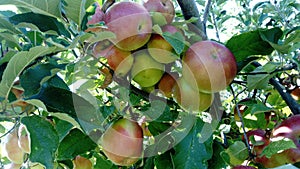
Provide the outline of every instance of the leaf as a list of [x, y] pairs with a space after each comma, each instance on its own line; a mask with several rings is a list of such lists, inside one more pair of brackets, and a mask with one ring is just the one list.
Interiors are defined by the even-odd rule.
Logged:
[[34, 0], [36, 1], [28, 0], [8, 0], [10, 1], [4, 0], [0, 0], [0, 5], [14, 5], [18, 7], [22, 7], [30, 10], [33, 12], [41, 14], [46, 15], [53, 17], [61, 18], [61, 12], [60, 5], [61, 1], [59, 0]]
[[20, 50], [21, 48], [19, 44], [19, 42], [17, 38], [12, 34], [7, 32], [1, 32], [0, 35], [0, 41], [5, 40], [7, 44], [6, 45], [11, 48], [15, 48], [15, 47], [19, 49]]
[[174, 164], [172, 157], [172, 155], [173, 157], [172, 152], [168, 151], [163, 154], [158, 156], [155, 156], [154, 163], [156, 167], [156, 168], [160, 169], [161, 168], [168, 169], [172, 169], [176, 167], [172, 165]]
[[223, 159], [224, 160], [228, 163], [232, 165], [239, 165], [243, 163], [248, 157], [248, 151], [246, 145], [241, 141], [236, 141], [227, 149], [220, 154]]
[[270, 144], [265, 147], [262, 152], [260, 156], [264, 156], [264, 154], [267, 158], [271, 158], [272, 155], [276, 154], [280, 151], [286, 150], [292, 148], [297, 148], [294, 142], [291, 140], [287, 138], [283, 138], [285, 139], [278, 140], [274, 140], [270, 142]]
[[[222, 158], [220, 155], [221, 152], [224, 151], [224, 147], [219, 143], [216, 141], [214, 141], [213, 144], [213, 155], [211, 159], [209, 161], [209, 167], [207, 168], [212, 169], [217, 169], [226, 168], [227, 164], [226, 163]], [[219, 160], [214, 160], [217, 159]]]
[[54, 168], [54, 165], [55, 153], [58, 147], [59, 142], [57, 133], [56, 132], [52, 124], [44, 119], [38, 116], [29, 116], [21, 118], [21, 121], [26, 127], [29, 133], [30, 138], [31, 142], [31, 152], [29, 156], [31, 162], [38, 162], [42, 164], [47, 168]]
[[185, 138], [178, 144], [174, 147], [176, 153], [174, 156], [174, 163], [176, 167], [177, 168], [182, 169], [186, 169], [199, 168], [204, 169], [208, 167], [207, 160], [209, 160], [212, 156], [212, 137], [205, 142], [204, 143], [200, 141], [201, 139], [201, 132], [203, 127], [205, 123], [201, 120], [198, 118], [196, 122], [193, 127]]
[[175, 51], [178, 55], [182, 53], [184, 49], [185, 45], [184, 43], [184, 39], [183, 35], [179, 32], [177, 32], [173, 34], [172, 34], [168, 32], [163, 32], [163, 34], [162, 35], [165, 40], [170, 43], [172, 47], [173, 47]]
[[86, 8], [91, 5], [91, 0], [64, 0], [63, 2], [64, 11], [67, 17], [71, 19], [80, 27], [83, 19], [86, 13]]
[[74, 129], [70, 131], [70, 132], [61, 142], [58, 148], [58, 152], [57, 159], [60, 160], [65, 160], [72, 159], [78, 155], [94, 149], [96, 148], [97, 144], [92, 140], [87, 135], [83, 133], [78, 129]]
[[283, 32], [280, 28], [276, 27], [271, 29], [265, 30], [259, 30], [259, 33], [262, 39], [267, 42], [271, 43], [275, 43], [277, 44], [279, 39], [282, 37], [283, 33]]
[[271, 54], [274, 50], [270, 44], [261, 38], [259, 29], [255, 31], [248, 32], [238, 35], [234, 36], [230, 39], [228, 41], [226, 45], [234, 55], [236, 59], [237, 62], [243, 61], [245, 59], [250, 56], [255, 55], [267, 55]]
[[46, 106], [49, 111], [53, 112], [57, 112], [66, 113], [77, 121], [86, 132], [88, 133], [96, 128], [102, 128], [101, 121], [98, 119], [101, 119], [101, 115], [92, 104], [80, 96], [68, 90], [46, 84], [44, 84], [38, 94], [33, 96], [27, 99], [38, 99], [42, 101]]
[[[53, 83], [54, 79], [58, 84], [59, 82], [57, 81], [61, 81], [63, 82], [61, 78], [56, 75], [55, 73], [53, 74], [52, 75], [51, 70], [56, 69], [64, 69], [65, 65], [66, 64], [59, 64], [47, 63], [45, 64], [40, 64], [30, 68], [23, 72], [21, 76], [20, 77], [20, 83], [24, 90], [24, 94], [25, 98], [33, 95], [38, 93], [40, 89], [42, 84], [42, 80], [46, 78], [51, 78]], [[68, 86], [66, 84], [61, 88], [68, 89]]]
[[41, 14], [38, 14], [30, 12], [28, 13], [18, 14], [11, 17], [9, 19], [10, 22], [16, 25], [23, 22], [28, 23], [30, 23], [36, 25], [39, 29], [40, 31], [44, 32], [52, 30], [56, 32], [60, 35], [63, 35], [70, 38], [71, 36], [70, 34], [62, 23], [57, 20], [56, 18], [49, 16]]
[[96, 158], [96, 163], [94, 167], [96, 169], [110, 169], [115, 168], [117, 169], [117, 167], [113, 165], [114, 164], [110, 161], [106, 159], [105, 158], [105, 157], [99, 154], [94, 154], [94, 155]]
[[1, 17], [0, 18], [0, 30], [3, 29], [12, 34], [21, 34], [21, 31], [17, 29], [16, 28], [15, 26], [5, 19]]
[[14, 81], [20, 74], [25, 68], [27, 66], [34, 60], [38, 57], [48, 54], [54, 51], [55, 47], [50, 47], [38, 46], [32, 48], [28, 51], [22, 51], [14, 55], [9, 62], [4, 72], [3, 73], [2, 80], [0, 83], [0, 97], [7, 98]]

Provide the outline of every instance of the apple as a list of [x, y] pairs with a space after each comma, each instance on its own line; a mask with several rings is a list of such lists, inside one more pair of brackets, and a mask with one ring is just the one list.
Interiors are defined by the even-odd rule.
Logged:
[[[269, 145], [270, 141], [270, 140], [267, 135], [266, 131], [261, 129], [254, 129], [256, 130], [251, 130], [246, 133], [249, 145], [252, 147], [253, 153], [255, 155], [258, 157], [262, 152], [265, 146]], [[255, 142], [253, 144], [251, 140], [252, 139], [254, 139]]]
[[142, 128], [138, 124], [138, 123], [125, 118], [122, 118], [112, 123], [101, 137], [101, 144], [104, 152], [108, 159], [112, 161], [114, 164], [122, 166], [129, 166], [137, 162], [141, 156], [143, 151], [143, 132]]
[[294, 115], [290, 117], [281, 122], [281, 124], [280, 124], [274, 128], [274, 129], [271, 136], [271, 140], [276, 140], [280, 138], [288, 138], [294, 141], [294, 142], [297, 147], [298, 148], [293, 148], [286, 150], [285, 150], [281, 153], [284, 154], [287, 156], [287, 163], [292, 163], [300, 162], [300, 115]]
[[104, 41], [99, 41], [94, 44], [93, 43], [93, 47], [92, 52], [94, 57], [97, 58], [101, 57], [105, 57], [105, 56], [112, 47], [113, 49], [113, 45], [112, 42], [111, 42], [108, 40], [102, 40]]
[[116, 38], [111, 39], [114, 44], [119, 48], [126, 51], [131, 51], [139, 48], [143, 46], [147, 43], [150, 38], [152, 31], [152, 22], [151, 17], [147, 10], [141, 5], [137, 3], [133, 2], [129, 2], [125, 1], [127, 2], [122, 2], [116, 3], [109, 8], [105, 15], [104, 20], [109, 31], [115, 33]]
[[133, 55], [132, 57], [131, 52], [127, 51], [124, 51], [114, 46], [110, 48], [105, 55], [106, 59], [107, 57], [108, 64], [112, 70], [114, 70], [115, 75], [119, 76], [123, 76], [127, 74], [130, 70], [133, 64], [134, 60]]
[[73, 161], [73, 169], [92, 169], [93, 167], [92, 162], [88, 159], [79, 155], [78, 156], [77, 155]]
[[238, 165], [238, 166], [233, 167], [233, 169], [257, 169], [255, 167], [249, 166]]
[[212, 41], [206, 40], [208, 41], [203, 41], [197, 42], [190, 46], [183, 57], [183, 65], [182, 70], [183, 76], [188, 82], [196, 80], [198, 88], [201, 92], [212, 93], [217, 92], [225, 89], [233, 80], [237, 72], [237, 66], [235, 58], [231, 51], [223, 45], [219, 43]]
[[138, 83], [141, 87], [148, 87], [153, 86], [157, 83], [158, 83], [162, 76], [163, 76], [164, 70], [164, 65], [160, 63], [155, 61], [149, 54], [147, 51], [148, 50], [142, 50], [135, 52], [134, 55], [135, 60], [132, 67], [131, 72], [131, 77], [132, 75], [134, 81]]
[[143, 5], [149, 12], [152, 18], [153, 24], [157, 24], [161, 26], [166, 24], [170, 24], [173, 20], [175, 15], [175, 9], [173, 4], [171, 0], [147, 0]]
[[165, 96], [169, 98], [173, 97], [172, 96], [173, 90], [174, 85], [175, 87], [176, 81], [179, 77], [178, 73], [176, 72], [172, 72], [170, 73], [165, 73], [160, 80], [158, 84], [158, 88], [164, 95]]
[[298, 101], [299, 99], [300, 101], [300, 87], [296, 87], [298, 88], [293, 89], [291, 93], [291, 95], [294, 99]]
[[102, 11], [100, 6], [98, 2], [95, 2], [94, 5], [96, 9], [95, 8], [95, 13], [92, 15], [90, 19], [89, 18], [87, 24], [88, 28], [84, 31], [87, 32], [99, 32], [103, 29], [101, 27], [97, 26], [90, 26], [92, 25], [100, 23], [102, 21], [104, 21], [104, 15], [105, 15], [103, 11]]
[[23, 151], [24, 152], [29, 154], [31, 152], [30, 141], [29, 133], [25, 125], [21, 124], [19, 127], [18, 132], [19, 139], [18, 140], [18, 144], [19, 146]]
[[5, 136], [4, 143], [4, 149], [6, 153], [7, 158], [13, 163], [18, 164], [22, 164], [24, 160], [23, 158], [25, 153], [22, 150], [18, 145], [18, 134], [16, 130], [13, 130], [13, 131]]
[[194, 89], [185, 79], [181, 78], [179, 78], [176, 83], [176, 84], [173, 89], [174, 98], [179, 105], [184, 109], [187, 111], [200, 112], [207, 110], [211, 105], [214, 97], [212, 93], [204, 93]]
[[[177, 59], [179, 58], [170, 43], [166, 40], [161, 35], [157, 34], [153, 34], [150, 39], [148, 43], [147, 42], [147, 47], [150, 54], [155, 60], [161, 63], [169, 63], [173, 62]], [[166, 25], [162, 27], [162, 31], [170, 33], [172, 35], [178, 32], [180, 33], [181, 31], [174, 26], [172, 25]]]

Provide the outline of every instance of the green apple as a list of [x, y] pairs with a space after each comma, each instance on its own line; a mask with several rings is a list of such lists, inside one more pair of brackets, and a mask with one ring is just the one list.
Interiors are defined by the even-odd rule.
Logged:
[[112, 123], [101, 137], [100, 144], [102, 145], [103, 151], [109, 160], [111, 160], [114, 164], [122, 166], [130, 166], [138, 161], [142, 155], [143, 151], [143, 129], [139, 126], [137, 122], [132, 121], [128, 119], [122, 118]]
[[213, 101], [214, 96], [210, 93], [203, 93], [198, 90], [195, 90], [185, 79], [181, 78], [180, 77], [177, 81], [177, 82], [173, 89], [174, 91], [173, 90], [174, 97], [176, 101], [181, 107], [187, 111], [197, 112], [201, 112], [207, 110], [211, 105]]
[[147, 87], [154, 86], [160, 80], [163, 75], [164, 71], [164, 65], [160, 63], [155, 61], [149, 54], [147, 51], [148, 50], [141, 50], [134, 53], [135, 60], [133, 64], [131, 72], [131, 76], [132, 76], [134, 81], [138, 83], [141, 87]]

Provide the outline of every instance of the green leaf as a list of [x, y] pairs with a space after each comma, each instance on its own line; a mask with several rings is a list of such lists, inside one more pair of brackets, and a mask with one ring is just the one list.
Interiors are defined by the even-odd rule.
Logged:
[[[275, 74], [271, 74], [278, 66], [277, 64], [270, 62], [263, 66], [261, 66], [256, 68], [252, 73], [257, 73], [258, 71], [258, 74], [254, 75], [248, 75], [247, 78], [247, 83], [248, 89], [249, 91], [255, 89], [266, 89], [268, 85], [269, 81]], [[259, 74], [259, 72], [266, 72], [263, 74]]]
[[38, 116], [29, 116], [21, 118], [21, 121], [26, 127], [29, 133], [30, 133], [31, 147], [31, 152], [29, 156], [30, 161], [33, 162], [38, 162], [42, 164], [47, 168], [54, 168], [54, 165], [55, 153], [58, 147], [59, 142], [57, 133], [52, 124], [44, 119]]
[[72, 159], [77, 156], [77, 155], [82, 154], [88, 151], [95, 149], [97, 145], [94, 141], [90, 139], [88, 135], [85, 134], [78, 129], [74, 129], [70, 131], [70, 132], [61, 142], [59, 146], [58, 151], [57, 159], [60, 160], [65, 160]]
[[161, 168], [168, 169], [172, 169], [176, 167], [172, 165], [174, 164], [172, 157], [172, 155], [173, 157], [172, 152], [168, 151], [163, 154], [155, 157], [154, 162], [154, 163], [156, 167], [156, 168], [160, 169]]
[[66, 113], [77, 121], [86, 132], [88, 133], [96, 128], [102, 128], [101, 121], [101, 115], [92, 104], [80, 96], [68, 90], [61, 88], [45, 84], [44, 84], [38, 94], [31, 97], [28, 99], [38, 99], [42, 101], [47, 107], [48, 110], [53, 112], [57, 112]]
[[99, 168], [100, 169], [110, 169], [115, 168], [117, 169], [117, 166], [113, 165], [113, 163], [105, 158], [105, 157], [99, 154], [95, 154], [94, 156], [96, 157], [96, 163], [94, 167], [95, 169]]
[[1, 17], [0, 18], [0, 30], [3, 29], [8, 32], [12, 34], [21, 34], [21, 31], [17, 29], [16, 28], [15, 26], [5, 19]]
[[0, 83], [0, 97], [8, 98], [8, 95], [11, 88], [15, 80], [25, 68], [27, 66], [34, 60], [38, 57], [48, 54], [54, 51], [55, 47], [50, 47], [39, 46], [31, 48], [29, 51], [22, 51], [14, 55], [9, 62], [4, 72], [3, 73], [2, 80]]
[[[62, 79], [56, 75], [57, 74], [50, 72], [54, 69], [64, 69], [65, 65], [63, 64], [57, 64], [47, 63], [45, 64], [40, 64], [30, 68], [23, 72], [21, 76], [20, 77], [20, 83], [24, 90], [24, 96], [27, 97], [31, 96], [38, 93], [40, 89], [42, 84], [42, 80], [46, 78], [49, 80], [49, 78], [51, 78], [53, 83], [53, 78], [55, 79], [56, 77], [56, 81], [62, 81]], [[68, 90], [68, 86], [66, 85], [64, 86], [61, 87]]]
[[68, 121], [62, 120], [58, 118], [55, 118], [53, 119], [55, 123], [55, 128], [59, 137], [59, 141], [61, 142], [68, 134], [74, 126], [70, 123]]
[[90, 3], [94, 1], [88, 0], [64, 0], [63, 7], [64, 7], [64, 11], [66, 16], [71, 19], [80, 27], [83, 19], [86, 13], [86, 8], [92, 4]]
[[276, 27], [271, 29], [265, 30], [259, 30], [259, 33], [262, 39], [267, 42], [272, 43], [278, 43], [278, 40], [282, 37], [283, 33], [283, 32], [280, 28]]
[[178, 55], [182, 53], [185, 47], [184, 41], [184, 37], [183, 36], [180, 32], [175, 32], [177, 33], [172, 34], [168, 32], [163, 32], [163, 34], [162, 35], [165, 40], [170, 43], [172, 47], [173, 47], [175, 51]]
[[19, 49], [20, 50], [21, 48], [19, 44], [19, 42], [17, 38], [12, 34], [7, 32], [1, 32], [0, 35], [0, 41], [5, 40], [7, 44], [7, 46], [11, 48], [15, 48], [15, 47]]
[[248, 32], [238, 35], [234, 36], [227, 42], [226, 47], [230, 49], [230, 50], [234, 55], [236, 59], [237, 62], [243, 61], [245, 59], [250, 56], [255, 55], [267, 55], [271, 54], [274, 50], [270, 44], [261, 38], [259, 29], [255, 31]]
[[176, 168], [185, 169], [199, 168], [204, 169], [208, 167], [207, 159], [208, 161], [212, 156], [212, 137], [203, 143], [200, 140], [202, 129], [205, 123], [201, 120], [198, 118], [196, 122], [193, 127], [185, 138], [178, 144], [174, 147], [176, 153], [174, 156], [174, 163], [176, 167]]
[[265, 147], [262, 152], [260, 156], [264, 156], [264, 154], [267, 158], [271, 158], [272, 155], [276, 154], [280, 151], [285, 150], [292, 148], [297, 148], [294, 142], [291, 140], [287, 138], [283, 138], [285, 139], [271, 141], [270, 144]]
[[28, 0], [8, 0], [10, 1], [4, 0], [0, 0], [0, 5], [14, 5], [18, 7], [22, 7], [30, 10], [33, 12], [54, 17], [61, 18], [61, 12], [60, 5], [61, 1], [59, 0], [34, 0], [36, 1]]
[[224, 160], [228, 163], [232, 165], [239, 165], [243, 163], [248, 157], [248, 151], [246, 145], [241, 141], [236, 141], [227, 149], [220, 154], [223, 159]]
[[[224, 147], [219, 143], [216, 141], [214, 141], [213, 144], [213, 155], [211, 159], [209, 161], [209, 167], [207, 168], [212, 169], [217, 169], [226, 168], [227, 164], [226, 163], [222, 158], [220, 155], [221, 152], [224, 151]], [[214, 160], [217, 159], [219, 160]]]
[[36, 25], [39, 29], [40, 31], [44, 32], [49, 31], [51, 30], [56, 32], [60, 35], [63, 35], [67, 37], [71, 37], [70, 33], [67, 30], [64, 25], [55, 18], [53, 17], [41, 14], [38, 14], [30, 12], [28, 13], [18, 14], [11, 17], [9, 19], [10, 22], [16, 25], [20, 23], [30, 23]]

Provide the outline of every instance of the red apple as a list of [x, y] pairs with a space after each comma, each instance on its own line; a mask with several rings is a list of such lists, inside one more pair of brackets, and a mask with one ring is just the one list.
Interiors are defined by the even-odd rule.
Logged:
[[[255, 129], [257, 130], [251, 130], [246, 133], [249, 145], [251, 146], [253, 151], [252, 153], [257, 156], [261, 156], [260, 155], [265, 147], [270, 144], [270, 139], [269, 139], [265, 130], [259, 129]], [[255, 142], [252, 143], [251, 139], [254, 139]]]
[[152, 30], [152, 24], [151, 17], [147, 10], [141, 5], [137, 3], [133, 2], [119, 2], [110, 7], [105, 14], [105, 19], [104, 19], [109, 31], [111, 31], [116, 34], [116, 38], [112, 39], [113, 43], [118, 47], [123, 50], [130, 51], [137, 49], [143, 46], [147, 43], [150, 38]]
[[204, 111], [210, 107], [213, 101], [214, 96], [210, 93], [203, 93], [198, 90], [195, 90], [185, 79], [181, 78], [179, 78], [176, 83], [176, 84], [173, 89], [173, 92], [174, 96], [173, 96], [178, 104], [184, 109], [187, 111], [199, 112]]
[[282, 154], [286, 154], [287, 158], [288, 158], [286, 162], [294, 164], [292, 163], [300, 162], [300, 115], [294, 115], [281, 122], [281, 124], [274, 128], [273, 132], [272, 133], [271, 140], [276, 140], [280, 138], [288, 138], [294, 141], [294, 142], [297, 147], [298, 148], [293, 148], [286, 150], [283, 151]]
[[[161, 35], [157, 34], [153, 34], [151, 37], [151, 38], [147, 44], [147, 47], [150, 54], [155, 60], [161, 63], [169, 63], [173, 62], [177, 59], [179, 58], [170, 43], [166, 40]], [[162, 31], [170, 33], [172, 35], [178, 32], [181, 33], [181, 31], [174, 26], [170, 25], [166, 25], [162, 27]]]
[[88, 159], [79, 155], [73, 160], [73, 167], [74, 165], [73, 169], [92, 169], [93, 167], [92, 162]]
[[296, 87], [298, 88], [293, 89], [291, 93], [291, 95], [294, 99], [298, 101], [299, 99], [300, 101], [300, 87]]
[[174, 6], [171, 0], [148, 0], [142, 5], [148, 10], [151, 15], [153, 23], [153, 24], [157, 24], [161, 26], [166, 24], [170, 24], [173, 20], [175, 15], [175, 11]]
[[165, 73], [160, 80], [158, 84], [158, 88], [166, 97], [170, 98], [172, 97], [173, 89], [174, 85], [175, 87], [176, 81], [179, 77], [179, 76], [177, 72], [172, 72], [170, 73]]
[[102, 136], [101, 139], [101, 144], [104, 152], [108, 159], [112, 161], [114, 164], [122, 166], [129, 166], [137, 162], [141, 156], [143, 151], [143, 132], [142, 128], [137, 124], [139, 123], [124, 118], [116, 121], [112, 123]]
[[18, 164], [22, 164], [24, 160], [23, 157], [24, 157], [24, 153], [20, 147], [18, 145], [18, 134], [16, 130], [13, 130], [13, 131], [5, 136], [4, 143], [4, 149], [6, 153], [8, 159], [13, 163]]
[[106, 59], [107, 57], [108, 65], [115, 71], [115, 75], [119, 76], [123, 76], [127, 74], [130, 70], [133, 64], [134, 59], [130, 52], [128, 51], [124, 51], [114, 46], [110, 48], [105, 55]]
[[235, 58], [228, 48], [221, 44], [213, 41], [200, 41], [190, 46], [186, 52], [183, 58], [183, 66], [182, 70], [183, 76], [188, 82], [196, 80], [198, 88], [201, 92], [212, 93], [217, 92], [223, 90], [231, 83], [235, 76], [237, 72], [237, 66]]
[[233, 169], [257, 169], [255, 167], [249, 166], [238, 165], [238, 166], [233, 167]]
[[31, 152], [31, 148], [30, 144], [31, 146], [30, 140], [29, 133], [25, 125], [21, 124], [19, 127], [18, 132], [19, 139], [18, 140], [18, 144], [19, 146], [24, 152], [29, 154]]
[[155, 84], [159, 82], [159, 81], [163, 75], [164, 71], [164, 65], [160, 63], [155, 61], [149, 54], [147, 51], [148, 50], [141, 50], [135, 53], [134, 52], [134, 56], [135, 60], [131, 70], [131, 75], [134, 81], [139, 84], [142, 88], [154, 86]]

